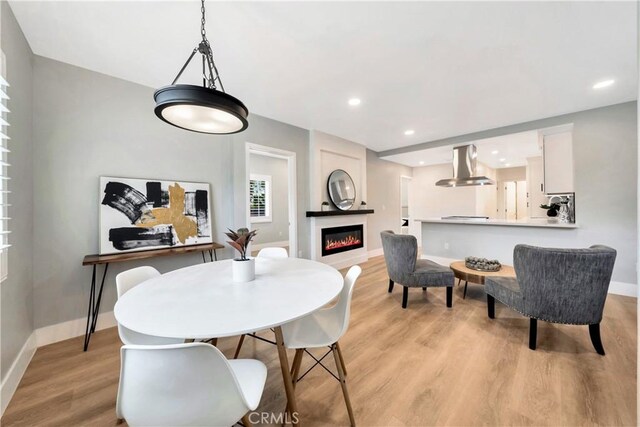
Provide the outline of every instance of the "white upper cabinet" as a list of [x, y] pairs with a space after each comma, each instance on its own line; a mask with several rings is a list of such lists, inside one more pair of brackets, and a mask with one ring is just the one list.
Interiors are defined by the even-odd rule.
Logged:
[[549, 194], [574, 193], [574, 177], [572, 135], [571, 130], [557, 133], [543, 135], [544, 180], [544, 193]]

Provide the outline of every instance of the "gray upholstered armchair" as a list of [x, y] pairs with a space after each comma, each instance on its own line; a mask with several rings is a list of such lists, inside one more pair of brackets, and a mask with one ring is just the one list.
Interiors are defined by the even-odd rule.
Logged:
[[382, 231], [381, 235], [383, 250], [389, 278], [389, 288], [387, 292], [391, 293], [395, 282], [403, 286], [402, 308], [407, 308], [408, 292], [408, 287], [422, 287], [423, 291], [428, 287], [447, 287], [446, 293], [447, 307], [452, 307], [452, 296], [454, 281], [454, 275], [450, 268], [425, 259], [417, 259], [417, 241], [415, 237], [410, 235], [397, 235], [392, 231]]
[[604, 306], [617, 252], [606, 246], [598, 245], [585, 249], [565, 249], [543, 248], [524, 245], [517, 245], [514, 249], [514, 265], [517, 278], [488, 277], [485, 282], [489, 318], [494, 318], [494, 305], [496, 299], [511, 308], [530, 318], [529, 348], [536, 349], [537, 320], [565, 324], [588, 325], [592, 343], [598, 354], [605, 355], [601, 341], [599, 325], [603, 315]]

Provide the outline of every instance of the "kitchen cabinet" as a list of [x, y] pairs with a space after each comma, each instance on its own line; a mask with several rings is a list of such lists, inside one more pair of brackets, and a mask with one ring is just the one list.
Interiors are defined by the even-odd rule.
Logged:
[[575, 192], [574, 187], [573, 153], [572, 140], [572, 132], [567, 131], [558, 133], [544, 135], [543, 140], [544, 181], [544, 192], [547, 194], [556, 194], [571, 193]]
[[527, 167], [526, 171], [527, 177], [527, 198], [529, 217], [532, 218], [546, 218], [547, 211], [539, 207], [542, 204], [548, 203], [545, 195], [545, 191], [543, 157], [533, 157], [527, 159]]

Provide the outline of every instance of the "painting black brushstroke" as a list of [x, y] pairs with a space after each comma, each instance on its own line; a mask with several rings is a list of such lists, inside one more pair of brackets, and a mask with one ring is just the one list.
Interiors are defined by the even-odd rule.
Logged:
[[109, 206], [123, 213], [130, 221], [133, 225], [143, 214], [148, 209], [146, 204], [147, 200], [144, 194], [130, 186], [120, 182], [108, 182], [104, 189], [104, 197], [102, 201], [103, 205]]
[[162, 190], [160, 182], [147, 182], [146, 185], [147, 199], [149, 203], [152, 203], [154, 208], [163, 207], [162, 200]]
[[198, 226], [198, 236], [203, 237], [210, 236], [210, 232], [209, 215], [208, 211], [209, 207], [208, 198], [208, 192], [201, 190], [196, 190], [195, 195], [195, 201], [196, 219]]
[[137, 227], [132, 227], [112, 228], [109, 232], [109, 240], [117, 250], [127, 250], [159, 246], [172, 246], [175, 244], [172, 226], [161, 225], [149, 228]]

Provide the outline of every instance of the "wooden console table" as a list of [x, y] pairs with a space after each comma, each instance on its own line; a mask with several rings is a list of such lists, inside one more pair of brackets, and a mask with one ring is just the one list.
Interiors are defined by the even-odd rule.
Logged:
[[[206, 262], [205, 252], [208, 252], [210, 261], [218, 260], [216, 250], [225, 248], [224, 246], [215, 242], [210, 243], [170, 248], [120, 253], [104, 255], [94, 254], [85, 256], [82, 263], [83, 266], [93, 266], [87, 318], [84, 342], [84, 351], [87, 351], [92, 333], [94, 333], [99, 312], [102, 294], [109, 264], [130, 261], [173, 255], [197, 252], [201, 252], [203, 261]], [[100, 287], [96, 295], [96, 277], [98, 265], [104, 265]]]

